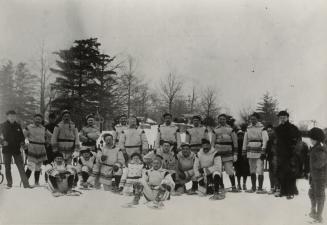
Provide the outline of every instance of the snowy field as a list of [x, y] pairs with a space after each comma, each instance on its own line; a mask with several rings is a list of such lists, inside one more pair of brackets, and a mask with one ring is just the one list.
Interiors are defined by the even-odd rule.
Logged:
[[[208, 197], [192, 196], [182, 196], [174, 197], [169, 201], [165, 202], [165, 208], [158, 210], [148, 208], [144, 203], [144, 199], [142, 199], [141, 204], [135, 208], [123, 208], [120, 206], [131, 200], [131, 197], [127, 197], [100, 190], [83, 191], [82, 195], [78, 197], [65, 197], [54, 198], [46, 188], [40, 187], [31, 190], [27, 190], [19, 187], [19, 177], [15, 168], [13, 168], [14, 180], [14, 187], [10, 190], [5, 189], [6, 180], [0, 187], [0, 224], [78, 224], [143, 225], [262, 225], [296, 225], [307, 224], [311, 221], [307, 215], [310, 208], [310, 202], [307, 196], [308, 184], [307, 180], [299, 180], [298, 183], [300, 194], [292, 200], [286, 200], [286, 198], [278, 198], [268, 195], [263, 195], [244, 193], [227, 193], [225, 200], [219, 201], [209, 201]], [[269, 184], [267, 174], [266, 173], [265, 186], [268, 190]], [[225, 176], [224, 181], [226, 186], [229, 187], [229, 179]], [[250, 179], [248, 179], [248, 187], [250, 187]], [[324, 217], [327, 218], [326, 211]], [[31, 185], [34, 182], [32, 178]], [[43, 179], [40, 183], [44, 183]]]

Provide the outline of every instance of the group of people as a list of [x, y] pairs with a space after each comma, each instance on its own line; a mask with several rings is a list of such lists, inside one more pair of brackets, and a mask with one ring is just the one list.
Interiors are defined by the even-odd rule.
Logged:
[[[202, 125], [200, 116], [193, 116], [192, 121], [192, 127], [185, 130], [185, 140], [181, 142], [181, 133], [178, 127], [172, 123], [172, 116], [169, 112], [163, 115], [164, 123], [158, 126], [158, 130], [154, 149], [149, 149], [148, 141], [144, 130], [138, 127], [137, 118], [133, 116], [128, 118], [124, 114], [120, 118], [120, 123], [116, 125], [114, 132], [104, 134], [99, 146], [97, 141], [101, 135], [95, 124], [94, 116], [89, 114], [86, 118], [86, 125], [79, 131], [72, 121], [68, 110], [64, 110], [61, 115], [61, 121], [55, 124], [56, 117], [53, 113], [49, 115], [49, 124], [42, 126], [43, 116], [39, 114], [34, 115], [34, 123], [23, 129], [16, 121], [16, 113], [12, 110], [7, 112], [7, 121], [1, 125], [1, 130], [4, 162], [6, 171], [7, 187], [12, 188], [12, 179], [10, 169], [12, 156], [15, 160], [24, 188], [31, 188], [28, 180], [34, 171], [35, 186], [39, 185], [39, 181], [42, 164], [46, 165], [46, 181], [54, 196], [69, 195], [79, 195], [80, 191], [75, 191], [74, 187], [78, 186], [82, 189], [99, 188], [134, 197], [130, 205], [137, 205], [142, 195], [156, 207], [160, 207], [163, 201], [168, 200], [172, 195], [193, 194], [211, 195], [210, 200], [221, 200], [225, 198], [225, 186], [223, 178], [223, 170], [228, 175], [231, 185], [230, 192], [239, 192], [243, 190], [250, 193], [262, 194], [267, 193], [263, 186], [264, 178], [264, 160], [269, 161], [269, 174], [271, 186], [269, 193], [279, 197], [285, 196], [291, 200], [298, 192], [296, 185], [296, 180], [303, 171], [303, 150], [306, 146], [301, 140], [301, 135], [297, 127], [289, 122], [289, 115], [285, 110], [278, 113], [280, 123], [277, 127], [269, 126], [265, 127], [260, 121], [260, 115], [254, 112], [250, 117], [250, 124], [243, 129], [239, 129], [228, 121], [228, 116], [224, 114], [218, 116], [218, 126], [214, 128], [207, 127]], [[313, 128], [309, 133], [313, 146], [310, 152], [310, 181], [311, 187], [309, 193], [312, 204], [311, 217], [321, 222], [325, 196], [325, 189], [327, 182], [327, 152], [324, 132], [318, 128]], [[26, 148], [27, 160], [27, 167], [26, 172], [20, 152], [21, 147]], [[247, 176], [251, 176], [251, 188], [246, 187]], [[189, 181], [193, 185], [187, 190], [186, 185]]]

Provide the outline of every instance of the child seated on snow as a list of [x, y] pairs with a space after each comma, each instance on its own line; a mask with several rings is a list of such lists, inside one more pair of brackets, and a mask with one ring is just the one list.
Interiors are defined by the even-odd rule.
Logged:
[[49, 188], [51, 191], [54, 197], [58, 197], [63, 195], [76, 196], [80, 195], [80, 193], [73, 190], [72, 190], [74, 179], [76, 172], [75, 168], [73, 166], [65, 164], [63, 154], [59, 152], [55, 152], [57, 153], [54, 153], [54, 159], [53, 163], [47, 165], [46, 168], [46, 172], [48, 175], [49, 183], [48, 181]]
[[127, 167], [123, 169], [123, 172], [119, 186], [119, 190], [122, 194], [127, 195], [133, 195], [133, 185], [138, 182], [139, 182], [142, 177], [144, 166], [141, 155], [138, 153], [134, 153], [131, 155], [131, 159], [128, 164]]
[[89, 186], [88, 182], [87, 181], [89, 177], [90, 176], [94, 165], [96, 161], [96, 157], [91, 153], [90, 148], [85, 148], [81, 150], [80, 151], [80, 156], [78, 160], [76, 168], [80, 182], [80, 186], [83, 188], [88, 188]]
[[316, 128], [312, 128], [309, 132], [310, 139], [313, 146], [310, 151], [310, 184], [309, 195], [311, 202], [311, 211], [309, 215], [311, 217], [316, 221], [314, 222], [322, 223], [323, 221], [322, 215], [324, 207], [325, 197], [325, 189], [327, 186], [327, 149], [325, 144], [323, 143], [325, 139], [325, 135], [322, 129]]
[[168, 199], [172, 190], [174, 190], [175, 184], [171, 176], [167, 170], [162, 168], [162, 160], [159, 156], [153, 160], [152, 168], [146, 171], [143, 175], [141, 181], [134, 184], [134, 198], [130, 205], [135, 205], [139, 204], [139, 201], [142, 195], [149, 201], [153, 202], [153, 207], [159, 207], [163, 205], [162, 202]]
[[[105, 144], [101, 152], [98, 152], [96, 162], [93, 168], [92, 175], [88, 180], [89, 183], [94, 184], [95, 178], [99, 177], [100, 184], [103, 184], [104, 190], [109, 191], [109, 190], [118, 191], [118, 187], [122, 174], [122, 169], [125, 164], [125, 160], [122, 152], [119, 148], [114, 145], [113, 136], [110, 134], [104, 134], [104, 140]], [[114, 186], [112, 181], [114, 178]]]

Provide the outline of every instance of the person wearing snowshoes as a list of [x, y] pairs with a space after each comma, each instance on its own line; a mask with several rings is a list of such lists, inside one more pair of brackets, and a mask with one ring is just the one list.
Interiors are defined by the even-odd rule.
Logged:
[[141, 181], [144, 169], [144, 165], [142, 161], [142, 156], [138, 153], [133, 153], [131, 156], [131, 160], [127, 163], [127, 167], [123, 168], [123, 172], [119, 185], [119, 192], [123, 195], [131, 196], [134, 192], [134, 187], [133, 189], [134, 184]]
[[[252, 188], [246, 192], [250, 193], [255, 192], [259, 194], [263, 194], [267, 192], [263, 189], [264, 175], [264, 161], [266, 152], [265, 152], [268, 139], [269, 139], [268, 134], [264, 127], [262, 123], [258, 121], [260, 119], [260, 115], [257, 113], [253, 113], [250, 117], [251, 124], [248, 126], [244, 136], [243, 145], [243, 150], [247, 150], [247, 157], [249, 161], [251, 178]], [[258, 178], [259, 185], [257, 190], [256, 186], [257, 174]]]
[[185, 143], [189, 143], [192, 152], [196, 153], [201, 149], [202, 145], [201, 140], [204, 138], [209, 140], [209, 133], [207, 127], [201, 125], [201, 117], [198, 115], [196, 115], [192, 117], [192, 121], [193, 127], [187, 129], [185, 133], [186, 133]]
[[324, 142], [326, 138], [324, 133], [322, 129], [314, 127], [309, 132], [309, 136], [313, 147], [311, 148], [310, 153], [310, 188], [308, 193], [311, 201], [311, 211], [309, 216], [315, 220], [315, 222], [322, 223], [323, 219], [322, 215], [324, 207], [325, 199], [325, 189], [327, 186], [327, 148]]
[[[181, 147], [182, 149], [177, 155], [177, 160], [176, 181], [176, 185], [175, 189], [178, 189], [178, 187], [182, 187], [181, 188], [184, 194], [185, 190], [188, 195], [194, 195], [198, 189], [198, 183], [195, 176], [194, 171], [194, 163], [196, 155], [192, 150], [191, 152], [191, 147], [190, 145], [186, 143], [182, 143]], [[186, 187], [185, 184], [189, 182], [192, 181], [192, 186], [190, 190], [186, 191]]]
[[[177, 162], [176, 153], [172, 151], [171, 146], [172, 146], [170, 142], [166, 141], [164, 141], [161, 147], [150, 152], [144, 156], [144, 159], [149, 163], [153, 162], [156, 157], [160, 157], [162, 160], [162, 168], [167, 170], [170, 174], [171, 175], [174, 182], [176, 182], [176, 178]], [[184, 191], [182, 187], [176, 186], [174, 192], [173, 190], [172, 195], [179, 195], [183, 194]]]
[[143, 176], [141, 182], [134, 183], [134, 196], [133, 201], [129, 204], [134, 205], [138, 205], [140, 199], [144, 194], [145, 200], [149, 201], [148, 206], [151, 208], [159, 208], [163, 207], [163, 201], [168, 200], [170, 196], [171, 191], [174, 190], [175, 184], [171, 176], [168, 171], [162, 168], [162, 160], [160, 157], [156, 157], [152, 164], [152, 168], [146, 171]]
[[96, 163], [96, 158], [92, 153], [90, 149], [90, 148], [82, 146], [76, 167], [77, 172], [80, 183], [80, 187], [83, 189], [87, 189], [90, 188], [90, 184], [87, 182], [92, 172], [94, 164]]
[[57, 197], [65, 195], [70, 196], [79, 196], [81, 192], [75, 191], [73, 190], [74, 176], [75, 178], [76, 171], [74, 167], [66, 164], [64, 158], [63, 154], [59, 152], [55, 152], [54, 155], [54, 161], [46, 166], [46, 170], [45, 170], [48, 175], [49, 182], [48, 183], [48, 187], [54, 197]]
[[225, 198], [225, 192], [219, 188], [222, 186], [222, 177], [221, 179], [222, 171], [222, 163], [220, 155], [216, 152], [218, 151], [212, 147], [209, 140], [205, 139], [202, 139], [202, 147], [198, 153], [194, 163], [194, 172], [196, 179], [197, 177], [199, 188], [198, 186], [199, 191], [206, 195], [214, 195], [209, 198], [212, 200], [221, 200]]
[[232, 127], [227, 124], [227, 115], [223, 114], [222, 114], [218, 116], [218, 125], [213, 131], [212, 145], [220, 156], [222, 160], [222, 163], [226, 172], [229, 176], [232, 187], [232, 192], [238, 192], [240, 191], [236, 188], [235, 181], [235, 173], [233, 165], [233, 163], [237, 161], [237, 149], [238, 147], [237, 136], [234, 131]]
[[[111, 191], [118, 192], [119, 185], [122, 174], [122, 169], [125, 164], [125, 159], [121, 150], [115, 144], [113, 135], [106, 133], [103, 137], [105, 143], [101, 151], [98, 152], [96, 158], [96, 162], [93, 168], [92, 175], [89, 177], [88, 182], [93, 185], [95, 184], [95, 180], [99, 177], [99, 181], [103, 186], [105, 191]], [[114, 178], [114, 183], [112, 182]]]
[[24, 130], [24, 136], [28, 139], [27, 160], [27, 164], [26, 175], [29, 180], [33, 170], [34, 173], [35, 186], [39, 186], [39, 181], [41, 170], [42, 163], [47, 160], [47, 156], [45, 146], [46, 142], [50, 139], [51, 135], [42, 124], [43, 116], [40, 114], [34, 114], [34, 120], [33, 124], [28, 125]]
[[22, 183], [24, 188], [32, 188], [29, 183], [24, 170], [24, 163], [21, 152], [21, 147], [25, 145], [25, 138], [20, 124], [16, 122], [17, 116], [16, 118], [16, 113], [13, 109], [6, 112], [7, 120], [1, 124], [0, 128], [0, 141], [2, 148], [3, 159], [5, 167], [5, 175], [7, 182], [7, 189], [11, 189], [13, 182], [11, 170], [12, 157], [13, 158], [18, 170]]

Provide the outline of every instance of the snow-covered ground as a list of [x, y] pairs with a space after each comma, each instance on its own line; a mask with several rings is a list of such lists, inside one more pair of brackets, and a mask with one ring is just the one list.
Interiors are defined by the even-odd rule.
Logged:
[[[14, 187], [9, 190], [5, 189], [6, 180], [0, 187], [0, 224], [107, 224], [114, 225], [118, 224], [131, 225], [246, 225], [295, 225], [308, 224], [310, 220], [307, 214], [310, 208], [310, 202], [307, 196], [308, 184], [307, 180], [299, 180], [298, 183], [300, 194], [292, 200], [288, 200], [267, 195], [263, 195], [243, 193], [227, 193], [226, 199], [221, 201], [209, 201], [208, 197], [192, 196], [186, 195], [175, 197], [165, 203], [165, 208], [158, 210], [151, 209], [146, 206], [143, 199], [140, 205], [135, 208], [123, 208], [120, 206], [131, 200], [131, 197], [127, 197], [100, 190], [83, 191], [82, 195], [78, 197], [65, 197], [54, 198], [47, 189], [41, 187], [29, 190], [18, 187], [19, 183], [19, 178], [15, 166], [13, 167]], [[268, 190], [269, 182], [266, 173], [265, 186]], [[229, 186], [229, 179], [225, 176], [224, 181], [226, 186]], [[327, 220], [327, 210], [324, 216]], [[250, 180], [248, 180], [248, 187], [250, 187]]]

